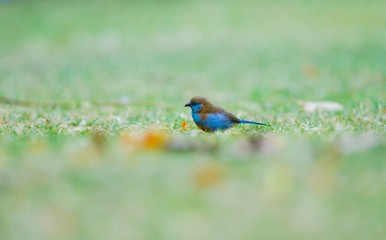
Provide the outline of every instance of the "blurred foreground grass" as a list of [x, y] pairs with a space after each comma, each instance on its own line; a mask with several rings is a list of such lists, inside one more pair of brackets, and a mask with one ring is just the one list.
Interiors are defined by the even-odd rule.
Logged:
[[[80, 2], [46, 1], [11, 1], [0, 5], [0, 96], [33, 103], [31, 107], [0, 104], [0, 239], [321, 239], [381, 239], [385, 236], [386, 214], [385, 118], [386, 42], [384, 1], [299, 1], [84, 1]], [[270, 128], [239, 126], [225, 133], [212, 134], [198, 133], [184, 104], [194, 95], [203, 95], [240, 117], [272, 123]], [[300, 101], [337, 101], [344, 109], [336, 112], [306, 112]]]
[[1, 221], [0, 232], [3, 239], [57, 239], [254, 239], [258, 238], [281, 239], [381, 239], [385, 234], [386, 210], [384, 206], [386, 174], [386, 162], [380, 157], [386, 154], [384, 142], [380, 145], [379, 136], [367, 135], [345, 137], [328, 143], [314, 138], [279, 137], [274, 135], [248, 139], [241, 136], [223, 135], [180, 137], [171, 138], [159, 132], [135, 136], [127, 135], [111, 138], [96, 135], [91, 138], [77, 137], [50, 137], [27, 140], [23, 138], [3, 138], [0, 153], [0, 217]]

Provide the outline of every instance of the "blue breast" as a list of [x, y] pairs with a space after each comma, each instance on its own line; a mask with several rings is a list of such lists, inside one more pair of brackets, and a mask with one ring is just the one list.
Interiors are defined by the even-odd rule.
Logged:
[[209, 128], [213, 131], [220, 130], [224, 130], [229, 128], [235, 125], [229, 118], [229, 117], [224, 114], [218, 113], [209, 114], [205, 120], [202, 120], [199, 114], [197, 113], [192, 113], [192, 117], [196, 124]]

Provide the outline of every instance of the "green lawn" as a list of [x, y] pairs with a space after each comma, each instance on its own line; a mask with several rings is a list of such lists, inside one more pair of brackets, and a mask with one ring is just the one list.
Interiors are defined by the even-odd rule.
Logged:
[[[40, 1], [9, 1], [0, 5], [0, 239], [285, 239], [382, 239], [386, 234], [386, 162], [385, 111], [386, 89], [386, 2], [376, 0], [364, 1], [305, 1], [232, 1], [228, 0], [202, 1]], [[238, 126], [226, 132], [213, 134], [201, 133], [195, 126], [184, 104], [195, 95], [204, 96], [241, 118], [271, 123], [271, 127]], [[344, 110], [306, 112], [304, 103], [330, 101], [341, 104]], [[6, 99], [15, 100], [8, 105]]]

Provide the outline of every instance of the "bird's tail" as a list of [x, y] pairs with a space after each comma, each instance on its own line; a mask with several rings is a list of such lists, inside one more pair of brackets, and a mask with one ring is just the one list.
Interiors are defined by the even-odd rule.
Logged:
[[240, 123], [243, 124], [253, 124], [265, 126], [269, 126], [267, 124], [258, 122], [251, 121], [245, 120], [240, 120]]

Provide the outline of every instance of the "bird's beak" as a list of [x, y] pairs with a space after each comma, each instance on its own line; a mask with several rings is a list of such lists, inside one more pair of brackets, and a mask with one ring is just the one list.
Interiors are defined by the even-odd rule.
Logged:
[[186, 107], [191, 107], [191, 103], [190, 102], [184, 105]]

